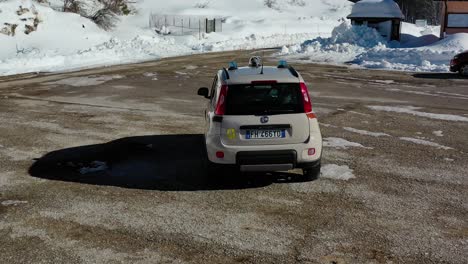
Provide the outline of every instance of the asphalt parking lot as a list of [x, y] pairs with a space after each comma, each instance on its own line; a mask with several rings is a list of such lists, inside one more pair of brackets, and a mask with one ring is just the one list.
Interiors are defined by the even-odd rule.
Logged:
[[[0, 260], [4, 263], [468, 263], [468, 80], [451, 74], [406, 73], [368, 70], [309, 64], [295, 64], [309, 84], [325, 142], [322, 178], [314, 182], [295, 182], [294, 172], [259, 175], [249, 178], [221, 175], [219, 181], [207, 180], [204, 164], [203, 119], [204, 99], [196, 95], [197, 88], [210, 85], [217, 69], [236, 57], [240, 65], [254, 52], [242, 51], [180, 57], [145, 63], [56, 74], [42, 73], [0, 78]], [[278, 59], [270, 57], [270, 64]]]

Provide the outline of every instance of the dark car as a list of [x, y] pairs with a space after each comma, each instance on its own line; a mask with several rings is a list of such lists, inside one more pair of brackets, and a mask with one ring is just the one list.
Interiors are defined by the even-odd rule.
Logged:
[[453, 72], [459, 72], [461, 75], [468, 76], [468, 51], [466, 51], [457, 55], [451, 60], [450, 67], [450, 71]]

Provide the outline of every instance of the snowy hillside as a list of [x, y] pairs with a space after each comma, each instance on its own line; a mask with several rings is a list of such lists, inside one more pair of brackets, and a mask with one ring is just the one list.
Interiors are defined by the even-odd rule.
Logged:
[[[435, 35], [437, 28], [422, 29], [406, 23], [403, 27], [402, 47], [415, 49], [401, 49], [393, 43], [387, 43], [373, 30], [354, 28], [342, 23], [351, 11], [352, 5], [348, 0], [239, 0], [235, 1], [215, 0], [138, 0], [133, 7], [135, 12], [127, 16], [120, 16], [120, 20], [112, 30], [104, 31], [89, 20], [76, 14], [60, 12], [64, 0], [50, 0], [40, 4], [33, 0], [2, 0], [0, 4], [0, 75], [34, 72], [58, 71], [89, 67], [136, 62], [186, 54], [215, 51], [277, 47], [284, 47], [282, 53], [291, 59], [309, 60], [319, 62], [336, 63], [351, 62], [366, 67], [404, 70], [447, 71], [449, 57], [461, 49], [468, 49], [464, 36], [459, 36], [428, 47], [421, 47], [439, 41]], [[198, 31], [182, 34], [159, 35], [149, 26], [150, 14], [168, 15], [178, 19], [196, 16], [223, 19], [223, 31], [218, 33], [199, 34]], [[86, 0], [85, 12], [92, 12], [96, 4], [96, 0]]]
[[[136, 14], [122, 17], [115, 29], [109, 32], [103, 31], [88, 20], [75, 14], [58, 12], [63, 1], [55, 0], [42, 4], [29, 0], [7, 0], [0, 3], [0, 26], [5, 23], [18, 25], [14, 35], [0, 34], [0, 41], [2, 45], [0, 52], [0, 75], [40, 71], [55, 71], [156, 59], [163, 57], [209, 51], [271, 47], [295, 44], [317, 36], [328, 36], [333, 28], [339, 24], [338, 20], [346, 15], [350, 9], [348, 1], [338, 0], [304, 1], [298, 0], [279, 0], [267, 7], [264, 0], [214, 1], [192, 0], [175, 0], [171, 1], [153, 0], [142, 0], [135, 3]], [[150, 12], [163, 14], [217, 17], [225, 19], [222, 33], [204, 34], [201, 40], [197, 34], [182, 36], [167, 36], [157, 35], [148, 25]], [[24, 32], [24, 19], [33, 21], [36, 15], [40, 22], [34, 32], [27, 35]], [[21, 7], [30, 11], [21, 15], [16, 14]]]

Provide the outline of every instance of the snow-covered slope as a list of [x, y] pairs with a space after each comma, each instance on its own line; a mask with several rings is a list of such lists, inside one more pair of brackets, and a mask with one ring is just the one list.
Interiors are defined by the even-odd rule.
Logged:
[[[449, 58], [462, 49], [468, 49], [467, 37], [462, 34], [440, 42], [434, 34], [438, 32], [437, 27], [418, 28], [414, 25], [404, 23], [403, 28], [402, 44], [388, 43], [373, 30], [361, 27], [351, 27], [344, 18], [351, 13], [352, 3], [344, 0], [242, 0], [231, 1], [225, 0], [137, 0], [133, 7], [136, 11], [133, 15], [122, 16], [113, 31], [104, 31], [87, 19], [75, 14], [59, 12], [64, 0], [53, 0], [40, 4], [33, 0], [0, 0], [0, 75], [42, 71], [58, 71], [89, 67], [127, 63], [202, 52], [242, 49], [249, 49], [285, 46], [282, 53], [292, 59], [298, 58], [321, 62], [340, 63], [351, 61], [355, 64], [367, 67], [406, 70], [429, 71], [447, 71]], [[202, 34], [200, 39], [198, 33], [181, 35], [158, 35], [148, 26], [150, 13], [156, 13], [166, 15], [216, 17], [225, 20], [222, 33]], [[87, 11], [92, 12], [96, 0], [80, 0], [87, 2]]]
[[[0, 75], [40, 71], [55, 71], [156, 59], [163, 57], [209, 51], [274, 47], [299, 43], [317, 36], [329, 36], [332, 29], [339, 24], [338, 20], [349, 13], [351, 6], [349, 2], [341, 0], [281, 0], [271, 1], [271, 5], [267, 6], [264, 0], [211, 1], [207, 0], [140, 0], [135, 3], [136, 14], [122, 17], [116, 28], [110, 32], [105, 32], [86, 19], [75, 14], [58, 12], [63, 0], [49, 0], [49, 3], [39, 4], [32, 0], [7, 0], [0, 3], [0, 23], [19, 24], [14, 36], [0, 35], [2, 46], [0, 50]], [[198, 34], [185, 36], [159, 36], [148, 25], [150, 12], [172, 15], [199, 15], [224, 18], [223, 32], [204, 35], [200, 41]], [[24, 34], [24, 18], [33, 20], [37, 16], [41, 20], [35, 30], [28, 35]], [[20, 6], [30, 11], [18, 17], [17, 12]]]

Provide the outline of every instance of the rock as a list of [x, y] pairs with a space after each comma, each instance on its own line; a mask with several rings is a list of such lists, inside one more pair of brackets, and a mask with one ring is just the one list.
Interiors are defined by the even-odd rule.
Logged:
[[25, 25], [25, 29], [24, 33], [28, 35], [29, 34], [34, 31], [36, 31], [36, 27], [29, 25]]
[[19, 8], [16, 13], [17, 13], [18, 16], [20, 16], [26, 13], [30, 12], [31, 11], [27, 8], [23, 8], [22, 6], [19, 6]]

